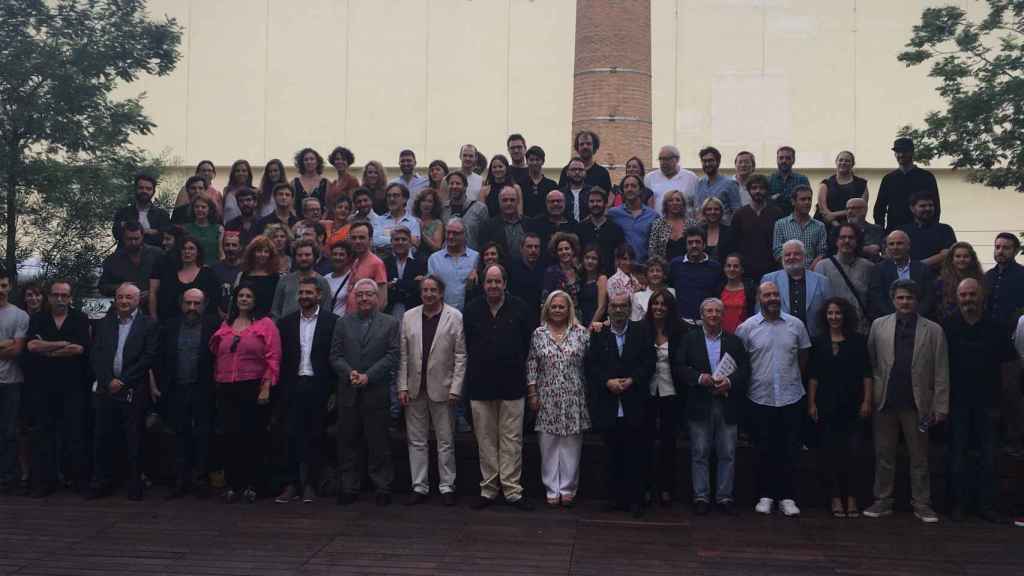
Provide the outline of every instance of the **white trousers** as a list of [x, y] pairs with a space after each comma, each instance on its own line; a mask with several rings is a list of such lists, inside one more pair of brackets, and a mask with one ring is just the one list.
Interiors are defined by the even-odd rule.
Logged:
[[538, 432], [542, 463], [542, 480], [545, 486], [547, 498], [552, 499], [563, 497], [574, 498], [578, 487], [579, 472], [582, 444], [582, 434], [561, 436], [543, 432]]
[[418, 493], [429, 494], [428, 472], [429, 468], [429, 431], [432, 422], [435, 433], [439, 471], [439, 489], [442, 494], [453, 492], [456, 475], [456, 462], [454, 453], [452, 412], [448, 402], [435, 402], [430, 400], [425, 390], [421, 390], [419, 397], [410, 400], [405, 412], [410, 470], [413, 490]]

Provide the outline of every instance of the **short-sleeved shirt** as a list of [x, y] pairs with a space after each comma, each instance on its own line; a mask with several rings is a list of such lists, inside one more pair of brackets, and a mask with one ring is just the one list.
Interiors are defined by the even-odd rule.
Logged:
[[379, 285], [387, 283], [387, 277], [386, 268], [382, 260], [368, 251], [363, 257], [355, 260], [352, 264], [350, 270], [350, 276], [347, 285], [347, 309], [348, 313], [355, 313], [356, 309], [355, 286], [361, 279], [368, 278], [373, 280]]
[[644, 178], [644, 185], [651, 190], [653, 194], [654, 210], [661, 216], [663, 199], [666, 193], [677, 189], [686, 197], [695, 197], [698, 180], [696, 174], [686, 169], [680, 168], [678, 172], [671, 177], [667, 177], [660, 169], [649, 172]]
[[791, 213], [776, 222], [774, 227], [772, 247], [774, 258], [781, 259], [783, 251], [783, 246], [788, 240], [797, 239], [803, 243], [805, 251], [805, 266], [809, 268], [815, 258], [827, 255], [827, 233], [824, 223], [810, 217], [802, 226]]
[[[27, 313], [15, 305], [9, 303], [0, 309], [0, 341], [12, 339], [25, 339], [28, 333], [29, 317]], [[17, 359], [0, 359], [0, 385], [14, 383], [20, 383], [24, 381], [23, 373]]]
[[444, 302], [462, 312], [465, 305], [465, 283], [468, 276], [476, 267], [479, 255], [475, 250], [467, 248], [464, 254], [456, 256], [451, 255], [448, 250], [441, 250], [432, 254], [428, 260], [428, 273], [440, 277], [445, 284]]
[[780, 407], [790, 405], [800, 400], [805, 394], [799, 362], [799, 351], [812, 347], [805, 325], [798, 318], [782, 312], [777, 320], [770, 321], [758, 312], [739, 326], [736, 333], [749, 353], [751, 361], [751, 379], [748, 396], [751, 401], [761, 406]]

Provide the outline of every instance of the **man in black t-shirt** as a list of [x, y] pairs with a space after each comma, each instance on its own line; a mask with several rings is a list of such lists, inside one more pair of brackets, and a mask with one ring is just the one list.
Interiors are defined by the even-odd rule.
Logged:
[[256, 213], [257, 204], [254, 190], [249, 188], [242, 188], [235, 193], [236, 201], [239, 207], [240, 215], [225, 224], [224, 231], [233, 231], [238, 232], [240, 244], [243, 249], [248, 245], [252, 238], [258, 235], [258, 217]]
[[[575, 135], [574, 146], [576, 153], [583, 161], [585, 170], [584, 183], [590, 186], [597, 186], [605, 190], [611, 190], [612, 186], [609, 172], [606, 168], [596, 163], [594, 156], [600, 148], [600, 137], [592, 131], [580, 131]], [[568, 182], [567, 167], [561, 172], [558, 184], [560, 188], [566, 186]]]

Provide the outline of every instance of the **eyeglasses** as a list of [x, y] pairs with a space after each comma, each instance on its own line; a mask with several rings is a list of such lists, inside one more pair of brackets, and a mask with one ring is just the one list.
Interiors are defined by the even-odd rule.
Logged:
[[230, 352], [234, 354], [237, 350], [240, 340], [240, 336], [238, 335], [234, 335], [232, 339], [232, 342], [230, 348]]

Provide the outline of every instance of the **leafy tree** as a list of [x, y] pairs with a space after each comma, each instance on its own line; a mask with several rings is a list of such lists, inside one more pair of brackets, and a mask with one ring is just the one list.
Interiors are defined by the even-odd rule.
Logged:
[[930, 112], [925, 119], [926, 128], [916, 130], [906, 125], [900, 132], [915, 138], [915, 154], [925, 160], [941, 156], [951, 158], [953, 167], [967, 169], [972, 180], [998, 188], [1013, 187], [1019, 192], [1024, 192], [1024, 0], [988, 0], [988, 14], [979, 21], [970, 20], [963, 8], [952, 6], [924, 9], [920, 24], [913, 27], [913, 35], [898, 59], [910, 67], [931, 61], [930, 76], [941, 81], [938, 91], [949, 106], [945, 112]]
[[4, 192], [3, 227], [6, 234], [5, 266], [11, 271], [30, 253], [42, 257], [45, 274], [81, 276], [94, 269], [110, 246], [109, 224], [115, 206], [126, 200], [132, 174], [146, 163], [142, 152], [130, 142], [133, 136], [149, 134], [154, 126], [143, 110], [140, 96], [117, 99], [113, 91], [145, 74], [162, 76], [171, 72], [178, 61], [181, 29], [175, 19], [150, 20], [143, 0], [0, 0], [0, 188]]

